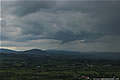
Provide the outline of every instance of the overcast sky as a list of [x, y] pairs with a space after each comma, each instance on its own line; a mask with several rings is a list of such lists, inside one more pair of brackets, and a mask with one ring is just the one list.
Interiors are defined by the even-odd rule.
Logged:
[[42, 1], [34, 0], [13, 0], [15, 1], [9, 0], [2, 0], [1, 5], [1, 16], [0, 20], [1, 28], [0, 34], [1, 32], [0, 38], [1, 36], [1, 47], [6, 48], [18, 50], [24, 50], [29, 49], [36, 48], [44, 50], [52, 49], [61, 50], [83, 51], [103, 51], [116, 52], [120, 51], [120, 0], [105, 0], [107, 1], [100, 0], [69, 0], [46, 0]]

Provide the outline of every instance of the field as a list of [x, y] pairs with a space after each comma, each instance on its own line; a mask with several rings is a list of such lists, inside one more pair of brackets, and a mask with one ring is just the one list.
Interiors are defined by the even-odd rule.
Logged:
[[112, 76], [120, 77], [120, 61], [118, 60], [113, 60], [89, 59], [85, 59], [81, 58], [77, 55], [72, 55], [64, 54], [60, 55], [62, 54], [52, 55], [41, 55], [23, 54], [9, 54], [1, 53], [0, 64], [0, 80], [80, 80], [78, 79], [82, 76], [89, 76], [90, 78], [95, 77], [114, 77]]

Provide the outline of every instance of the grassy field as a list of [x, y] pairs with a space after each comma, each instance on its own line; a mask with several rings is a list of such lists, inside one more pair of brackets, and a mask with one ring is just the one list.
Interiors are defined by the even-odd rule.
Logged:
[[77, 59], [73, 57], [73, 58], [66, 56], [61, 57], [63, 58], [57, 58], [60, 56], [55, 57], [45, 56], [34, 56], [30, 55], [14, 54], [11, 55], [7, 54], [3, 54], [5, 55], [1, 55], [0, 66], [0, 80], [79, 80], [79, 77], [84, 76], [89, 76], [90, 78], [95, 77], [114, 77], [112, 76], [120, 77], [120, 65], [119, 61], [100, 60], [96, 60], [78, 59], [77, 57]]

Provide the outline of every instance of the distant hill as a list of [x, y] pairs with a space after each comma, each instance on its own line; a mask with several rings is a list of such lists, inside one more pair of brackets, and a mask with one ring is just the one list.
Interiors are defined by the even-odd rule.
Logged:
[[[6, 49], [0, 49], [0, 53], [9, 53], [24, 54], [30, 54], [40, 56], [38, 55], [44, 56], [48, 55], [47, 56], [49, 55], [51, 57], [55, 57], [62, 58], [62, 57], [67, 56], [72, 58], [87, 59], [101, 59], [105, 60], [103, 59], [114, 60], [119, 60], [120, 58], [120, 52], [81, 52], [69, 51], [55, 50], [48, 50], [44, 51], [39, 49], [34, 49], [23, 51], [17, 51]], [[63, 56], [61, 57], [59, 56]]]
[[38, 54], [42, 54], [46, 52], [45, 51], [38, 49], [30, 49], [32, 50], [20, 51], [17, 53], [22, 54], [36, 54], [34, 55]]
[[2, 47], [0, 50], [0, 53], [16, 53], [18, 52], [13, 50], [7, 49], [3, 49]]

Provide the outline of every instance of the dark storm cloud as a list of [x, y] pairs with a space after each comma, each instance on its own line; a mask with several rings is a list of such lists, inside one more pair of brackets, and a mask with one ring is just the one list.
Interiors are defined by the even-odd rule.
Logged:
[[[22, 35], [33, 35], [34, 38], [33, 39], [36, 37], [38, 37], [35, 39], [52, 39], [61, 40], [63, 42], [68, 42], [73, 40], [82, 39], [86, 39], [91, 38], [89, 39], [93, 38], [94, 39], [98, 37], [95, 37], [96, 33], [84, 32], [87, 31], [86, 28], [90, 29], [87, 26], [91, 27], [91, 23], [95, 21], [89, 21], [93, 19], [89, 18], [86, 14], [83, 14], [79, 12], [73, 13], [75, 12], [69, 11], [68, 11], [64, 13], [63, 11], [59, 12], [59, 11], [55, 13], [50, 11], [51, 12], [44, 10], [46, 11], [42, 10], [44, 11], [41, 11], [31, 15], [29, 15], [20, 19], [16, 26], [21, 26], [21, 31]], [[27, 40], [31, 40], [33, 38], [24, 38], [24, 40], [23, 41], [27, 39]], [[74, 18], [72, 21], [71, 18]], [[87, 36], [90, 35], [90, 37]], [[98, 36], [100, 36], [99, 34]], [[21, 24], [22, 23], [24, 24]]]
[[17, 1], [16, 4], [16, 9], [13, 13], [16, 15], [20, 16], [24, 16], [28, 14], [34, 13], [38, 11], [40, 11], [41, 8], [50, 8], [56, 5], [55, 2], [56, 1]]
[[[116, 35], [120, 35], [120, 30], [119, 32], [120, 28], [120, 22], [119, 24], [120, 20], [120, 12], [117, 8], [117, 10], [111, 10], [111, 13], [109, 10], [108, 13], [104, 14], [100, 19], [99, 17], [100, 21], [97, 25], [99, 26], [97, 29], [97, 30], [102, 32], [103, 34]], [[120, 5], [119, 8], [120, 10]], [[113, 11], [113, 12], [112, 13], [112, 11]]]
[[[2, 8], [2, 15], [4, 18], [2, 22], [2, 39], [4, 40], [20, 42], [27, 42], [27, 41], [43, 39], [57, 40], [65, 44], [75, 42], [77, 40], [84, 40], [84, 43], [92, 45], [90, 44], [94, 43], [99, 42], [101, 41], [98, 39], [104, 38], [106, 38], [106, 36], [109, 36], [112, 41], [117, 41], [111, 38], [114, 36], [120, 36], [120, 1], [102, 1], [98, 0], [92, 1], [71, 1], [67, 0], [63, 1], [58, 0], [54, 1], [48, 1], [50, 0], [44, 1], [21, 1], [17, 0], [15, 1], [3, 1]], [[106, 43], [105, 39], [103, 39], [102, 44], [105, 40]]]
[[14, 15], [20, 16], [20, 17], [24, 16], [28, 14], [34, 13], [38, 11], [40, 11], [41, 8], [47, 9], [45, 8], [51, 8], [55, 6], [56, 5], [56, 1], [51, 1], [47, 0], [43, 1], [36, 0], [34, 1], [30, 0], [32, 1], [26, 0], [14, 0], [16, 1], [12, 0], [14, 1], [3, 1], [1, 2], [2, 8], [3, 15], [2, 13], [3, 16], [5, 11], [6, 13], [6, 10], [9, 11], [8, 14], [12, 13]]
[[69, 31], [64, 31], [66, 32], [63, 31], [59, 32], [58, 32], [55, 34], [47, 37], [50, 38], [63, 41], [62, 43], [65, 43], [76, 40], [84, 40], [84, 43], [89, 42], [95, 41], [94, 40], [104, 36], [105, 35], [95, 33], [83, 32], [82, 32], [79, 34], [75, 34]]
[[120, 20], [120, 1], [101, 1], [95, 0], [97, 1], [64, 1], [59, 4], [59, 5], [63, 3], [65, 4], [59, 7], [59, 8], [64, 10], [68, 10], [81, 11], [83, 13], [88, 13], [90, 17], [91, 16], [97, 18], [98, 20], [96, 24], [95, 29], [98, 29], [95, 31], [99, 31], [105, 33], [116, 34], [120, 34], [119, 32], [120, 26], [119, 28], [120, 24], [119, 22]]
[[[14, 14], [18, 16], [24, 16], [26, 17], [21, 18], [20, 22], [13, 25], [19, 26], [18, 25], [21, 27], [22, 35], [29, 35], [27, 34], [35, 35], [38, 38], [33, 38], [33, 39], [35, 39], [40, 38], [37, 36], [42, 35], [44, 35], [44, 33], [49, 34], [49, 33], [52, 35], [45, 35], [45, 38], [48, 38], [46, 37], [53, 39], [52, 38], [56, 39], [61, 40], [64, 42], [71, 41], [79, 39], [88, 39], [88, 41], [90, 37], [90, 41], [93, 37], [93, 40], [98, 38], [102, 35], [120, 34], [119, 28], [120, 22], [119, 24], [120, 19], [120, 15], [119, 17], [120, 11], [119, 12], [120, 5], [119, 7], [120, 2], [118, 1], [58, 1], [57, 3], [54, 1], [16, 1], [14, 5], [14, 8], [11, 14]], [[87, 21], [86, 15], [77, 15], [78, 11], [79, 12], [83, 14], [87, 14], [91, 21], [95, 18], [97, 22], [93, 22]], [[94, 29], [89, 32], [86, 30], [89, 29], [89, 26], [92, 29]], [[59, 28], [65, 28], [65, 29], [61, 31], [57, 30]], [[60, 19], [60, 18], [64, 18], [62, 22]], [[70, 16], [76, 15], [76, 17], [72, 17]], [[25, 39], [32, 39], [32, 38], [24, 38]], [[78, 34], [73, 34], [76, 32]], [[79, 17], [79, 16], [83, 16], [84, 17]], [[86, 18], [85, 20], [84, 22], [84, 18]], [[87, 26], [85, 29], [85, 25]], [[39, 10], [42, 9], [43, 11]], [[68, 14], [71, 13], [71, 15]], [[26, 16], [27, 14], [29, 16]], [[78, 17], [79, 19], [76, 18]], [[56, 25], [55, 27], [53, 26]], [[69, 30], [72, 29], [74, 30]], [[45, 12], [44, 10], [45, 8]], [[72, 14], [71, 12], [72, 10]], [[71, 19], [73, 18], [73, 20]], [[71, 39], [70, 37], [71, 35]], [[92, 24], [94, 25], [91, 25]], [[65, 27], [66, 26], [68, 27]], [[56, 27], [58, 28], [55, 28]], [[75, 28], [77, 29], [74, 29]], [[54, 31], [55, 30], [55, 33]], [[64, 37], [61, 37], [62, 36]]]

